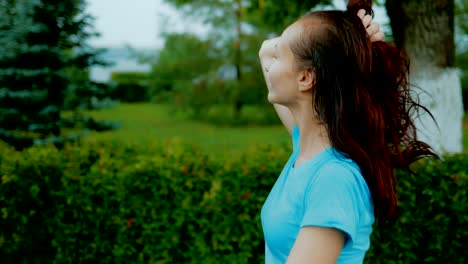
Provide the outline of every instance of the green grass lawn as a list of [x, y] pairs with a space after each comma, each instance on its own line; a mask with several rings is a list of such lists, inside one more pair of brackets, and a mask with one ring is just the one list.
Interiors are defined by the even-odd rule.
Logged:
[[[200, 149], [210, 155], [217, 156], [229, 156], [242, 154], [258, 144], [271, 144], [274, 146], [283, 147], [291, 141], [286, 130], [281, 126], [249, 127], [219, 127], [205, 123], [189, 120], [184, 116], [180, 114], [171, 113], [170, 108], [166, 106], [146, 103], [140, 103], [136, 104], [121, 104], [114, 108], [87, 112], [93, 117], [99, 120], [102, 119], [122, 122], [122, 128], [118, 130], [98, 133], [93, 132], [86, 140], [93, 140], [105, 138], [118, 140], [126, 143], [139, 144], [149, 144], [155, 141], [159, 141], [176, 140], [193, 144], [198, 145]], [[464, 149], [464, 153], [468, 152], [468, 118], [465, 114], [464, 121], [464, 137], [463, 141]]]
[[283, 147], [290, 142], [289, 134], [283, 126], [247, 127], [219, 127], [205, 123], [189, 120], [184, 115], [172, 113], [168, 106], [145, 103], [138, 103], [136, 104], [121, 104], [114, 108], [86, 112], [94, 118], [98, 120], [109, 120], [122, 122], [122, 126], [119, 130], [97, 133], [93, 131], [87, 140], [106, 139], [113, 139], [133, 144], [150, 144], [155, 141], [159, 141], [176, 140], [193, 144], [198, 145], [200, 149], [210, 155], [219, 156], [226, 156], [239, 155], [258, 144], [271, 144], [279, 147]]

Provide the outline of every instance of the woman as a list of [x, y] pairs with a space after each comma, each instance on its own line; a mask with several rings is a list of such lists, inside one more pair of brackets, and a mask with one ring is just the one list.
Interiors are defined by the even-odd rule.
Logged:
[[393, 170], [397, 168], [409, 169], [409, 165], [419, 157], [434, 155], [429, 146], [416, 139], [416, 132], [409, 112], [419, 107], [409, 95], [407, 58], [396, 48], [383, 42], [383, 35], [378, 26], [366, 12], [372, 12], [370, 0], [350, 0], [346, 11], [321, 11], [307, 14], [288, 27], [280, 37], [265, 41], [259, 53], [268, 89], [268, 99], [275, 107], [283, 123], [292, 135], [293, 152], [271, 191], [262, 209], [261, 216], [266, 248], [266, 263], [344, 263], [349, 264], [362, 263], [369, 246], [374, 219], [384, 221], [395, 215], [397, 200]]

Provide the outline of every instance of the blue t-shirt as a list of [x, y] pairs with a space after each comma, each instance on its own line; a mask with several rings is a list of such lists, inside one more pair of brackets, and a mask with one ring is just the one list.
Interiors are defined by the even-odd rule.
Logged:
[[261, 219], [265, 240], [265, 259], [267, 264], [281, 264], [285, 263], [301, 228], [307, 226], [313, 226], [335, 228], [345, 233], [345, 244], [339, 256], [337, 263], [348, 264], [358, 264], [363, 263], [365, 254], [369, 247], [374, 219], [372, 200], [370, 192], [357, 164], [353, 161], [341, 155], [332, 147], [327, 148], [309, 160], [294, 168], [294, 164], [299, 152], [299, 128], [295, 125], [292, 132], [293, 144], [293, 152], [272, 189], [263, 206], [261, 213]]

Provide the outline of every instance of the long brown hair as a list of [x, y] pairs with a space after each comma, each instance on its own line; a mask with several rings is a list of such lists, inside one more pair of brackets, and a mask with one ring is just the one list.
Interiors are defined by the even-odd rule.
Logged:
[[411, 115], [421, 108], [428, 111], [412, 98], [408, 81], [409, 63], [407, 55], [396, 47], [384, 42], [371, 43], [361, 20], [357, 15], [358, 9], [365, 9], [368, 13], [372, 13], [371, 0], [350, 0], [346, 11], [322, 11], [309, 13], [298, 21], [303, 27], [303, 33], [290, 45], [299, 67], [313, 69], [316, 77], [313, 93], [315, 111], [326, 127], [331, 144], [339, 151], [353, 159], [359, 166], [372, 195], [375, 214], [378, 220], [392, 219], [396, 214], [397, 204], [396, 181], [394, 174], [394, 168], [409, 169], [411, 163], [424, 156], [436, 156], [427, 144], [417, 140], [415, 126]]

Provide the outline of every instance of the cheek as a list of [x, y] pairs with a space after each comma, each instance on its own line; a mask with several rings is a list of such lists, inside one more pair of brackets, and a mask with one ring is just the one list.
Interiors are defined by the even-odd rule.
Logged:
[[281, 64], [277, 62], [275, 62], [271, 67], [269, 73], [269, 77], [271, 85], [274, 87], [278, 86], [279, 84], [283, 82], [285, 78], [284, 78], [286, 74], [285, 73], [283, 68]]
[[288, 66], [283, 63], [277, 62], [275, 62], [270, 69], [268, 77], [270, 81], [272, 88], [277, 89], [277, 87], [282, 87], [282, 90], [283, 89], [289, 86], [293, 85], [294, 81], [291, 73]]
[[297, 84], [293, 75], [293, 73], [287, 65], [276, 64], [271, 66], [268, 77], [270, 84], [270, 88], [268, 92], [268, 101], [271, 103], [286, 105], [291, 103], [295, 96]]

